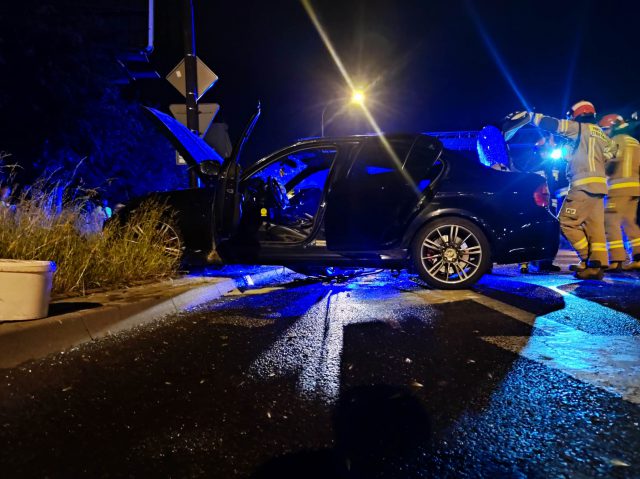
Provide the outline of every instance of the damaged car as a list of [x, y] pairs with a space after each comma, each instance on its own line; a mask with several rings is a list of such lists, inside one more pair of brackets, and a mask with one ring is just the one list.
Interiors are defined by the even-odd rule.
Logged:
[[[261, 159], [242, 170], [238, 159], [260, 113], [258, 108], [229, 157], [224, 159], [212, 148], [169, 115], [148, 107], [149, 114], [200, 178], [205, 187], [157, 193], [151, 196], [170, 205], [175, 212], [173, 227], [187, 258], [196, 254], [234, 264], [284, 265], [296, 271], [309, 272], [328, 267], [411, 269], [432, 287], [446, 289], [468, 288], [496, 263], [514, 263], [553, 258], [557, 252], [559, 239], [558, 221], [548, 210], [548, 191], [544, 178], [537, 175], [497, 171], [443, 146], [437, 138], [424, 134], [359, 135], [334, 138], [324, 137], [301, 140]], [[141, 203], [142, 198], [128, 205], [119, 216], [123, 217]]]

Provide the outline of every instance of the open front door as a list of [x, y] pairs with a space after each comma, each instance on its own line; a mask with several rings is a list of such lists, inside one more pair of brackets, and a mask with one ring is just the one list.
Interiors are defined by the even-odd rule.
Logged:
[[232, 237], [236, 231], [241, 218], [241, 208], [240, 201], [239, 184], [241, 173], [241, 169], [238, 163], [242, 150], [256, 123], [261, 113], [260, 104], [258, 104], [257, 110], [252, 116], [246, 126], [241, 136], [237, 142], [230, 157], [224, 161], [218, 178], [213, 207], [214, 209], [213, 219], [214, 223], [214, 238], [216, 245]]

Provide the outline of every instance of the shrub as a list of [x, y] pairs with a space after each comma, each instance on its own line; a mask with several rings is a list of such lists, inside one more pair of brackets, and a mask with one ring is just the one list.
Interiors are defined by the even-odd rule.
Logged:
[[86, 196], [73, 199], [62, 197], [60, 185], [39, 181], [36, 185], [23, 191], [11, 208], [0, 207], [0, 258], [32, 260], [54, 260], [58, 267], [54, 276], [53, 293], [57, 295], [82, 294], [88, 289], [121, 287], [145, 281], [162, 279], [175, 274], [179, 263], [179, 248], [171, 229], [163, 225], [167, 214], [167, 207], [153, 201], [144, 202], [124, 225], [116, 221], [107, 223], [104, 229], [96, 226], [90, 202]]

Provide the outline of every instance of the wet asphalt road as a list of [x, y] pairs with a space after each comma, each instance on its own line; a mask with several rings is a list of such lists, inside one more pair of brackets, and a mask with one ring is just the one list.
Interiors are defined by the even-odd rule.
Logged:
[[567, 275], [516, 275], [513, 269], [503, 268], [483, 280], [473, 291], [447, 292], [427, 290], [406, 275], [377, 274], [340, 284], [298, 279], [286, 283], [235, 293], [194, 310], [84, 347], [0, 373], [0, 476], [5, 477], [301, 477], [391, 477], [476, 477], [535, 478], [640, 477], [640, 279], [623, 274], [604, 283], [575, 281]]

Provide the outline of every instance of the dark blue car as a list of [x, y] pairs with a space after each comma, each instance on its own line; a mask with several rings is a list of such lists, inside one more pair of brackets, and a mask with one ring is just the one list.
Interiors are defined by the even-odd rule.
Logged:
[[[445, 148], [437, 138], [423, 134], [374, 135], [307, 139], [282, 149], [241, 170], [238, 161], [242, 147], [259, 114], [254, 115], [230, 158], [223, 161], [215, 151], [168, 115], [149, 109], [150, 113], [192, 168], [196, 170], [207, 187], [153, 194], [157, 198], [166, 201], [178, 212], [173, 226], [185, 252], [218, 258], [227, 263], [285, 265], [295, 270], [309, 272], [328, 267], [410, 268], [432, 287], [450, 289], [466, 288], [478, 280], [493, 263], [511, 263], [553, 258], [557, 252], [559, 238], [558, 223], [548, 210], [548, 191], [544, 178], [537, 175], [499, 171], [487, 167], [461, 153]], [[127, 206], [130, 212], [140, 201]]]

